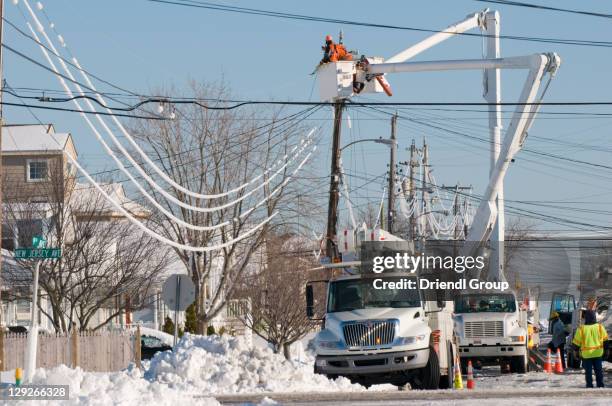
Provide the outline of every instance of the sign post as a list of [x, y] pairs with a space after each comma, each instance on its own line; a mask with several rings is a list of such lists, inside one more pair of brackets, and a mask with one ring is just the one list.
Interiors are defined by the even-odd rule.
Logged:
[[46, 258], [57, 259], [61, 257], [61, 249], [57, 248], [45, 248], [46, 244], [46, 240], [41, 236], [34, 236], [32, 239], [32, 247], [28, 248], [19, 248], [15, 250], [15, 259], [37, 259], [33, 274], [33, 288], [31, 306], [31, 315], [30, 328], [27, 339], [27, 347], [25, 355], [25, 383], [31, 383], [36, 366], [38, 330], [37, 305], [40, 265], [42, 259]]
[[184, 274], [175, 274], [168, 277], [168, 279], [164, 282], [162, 290], [162, 297], [165, 303], [169, 308], [174, 310], [174, 345], [176, 345], [178, 337], [178, 312], [186, 310], [188, 306], [194, 302], [195, 298], [195, 286], [189, 276]]

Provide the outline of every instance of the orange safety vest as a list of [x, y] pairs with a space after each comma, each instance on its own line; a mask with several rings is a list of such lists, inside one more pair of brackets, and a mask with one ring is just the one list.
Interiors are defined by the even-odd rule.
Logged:
[[330, 51], [329, 58], [331, 62], [336, 62], [340, 60], [352, 60], [352, 56], [346, 49], [343, 44], [332, 44], [330, 47]]
[[582, 358], [586, 359], [602, 357], [604, 352], [604, 343], [608, 338], [607, 332], [601, 324], [597, 323], [590, 325], [581, 325], [576, 332], [572, 342], [576, 345], [580, 347], [580, 353]]

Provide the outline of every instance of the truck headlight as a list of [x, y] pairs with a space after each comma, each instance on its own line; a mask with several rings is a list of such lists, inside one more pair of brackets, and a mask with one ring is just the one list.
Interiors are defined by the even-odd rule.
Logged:
[[425, 341], [426, 334], [421, 334], [423, 335], [404, 337], [399, 337], [397, 343], [397, 345], [407, 345]]
[[319, 347], [327, 349], [334, 349], [341, 348], [342, 346], [342, 342], [340, 341], [319, 341], [318, 344]]
[[525, 340], [525, 336], [510, 336], [510, 341], [515, 342], [524, 342]]

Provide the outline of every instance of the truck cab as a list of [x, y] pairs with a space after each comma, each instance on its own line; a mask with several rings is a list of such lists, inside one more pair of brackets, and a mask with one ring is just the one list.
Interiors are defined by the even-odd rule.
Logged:
[[509, 363], [511, 372], [525, 373], [528, 367], [527, 326], [527, 312], [521, 309], [513, 293], [486, 292], [463, 293], [455, 299], [455, 329], [459, 342], [459, 354], [463, 368], [467, 365], [468, 359], [477, 366]]
[[[433, 389], [440, 387], [451, 387], [453, 375], [452, 368], [455, 351], [452, 321], [452, 305], [440, 307], [437, 302], [424, 300], [418, 288], [418, 278], [409, 274], [397, 272], [385, 274], [342, 275], [327, 282], [326, 305], [322, 329], [314, 339], [316, 355], [314, 371], [332, 378], [344, 376], [365, 386], [381, 383], [389, 383], [402, 386], [408, 383], [414, 388]], [[307, 285], [307, 303], [309, 316], [313, 316], [313, 300], [312, 285]], [[413, 289], [404, 289], [407, 283], [415, 284]]]

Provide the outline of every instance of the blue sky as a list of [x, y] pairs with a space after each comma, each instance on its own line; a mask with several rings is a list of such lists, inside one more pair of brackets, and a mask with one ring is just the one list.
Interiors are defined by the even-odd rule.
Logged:
[[[246, 99], [317, 100], [317, 88], [311, 73], [320, 58], [320, 46], [325, 35], [343, 29], [347, 46], [364, 54], [388, 57], [425, 37], [424, 33], [269, 18], [163, 5], [140, 0], [49, 0], [44, 3], [46, 12], [84, 66], [105, 79], [137, 92], [145, 93], [160, 86], [184, 86], [189, 79], [208, 81], [224, 80], [230, 84], [237, 97]], [[470, 0], [394, 1], [367, 2], [363, 1], [318, 1], [287, 2], [263, 1], [230, 1], [226, 4], [328, 17], [436, 29], [440, 29], [488, 6], [501, 12], [502, 33], [512, 35], [601, 40], [612, 38], [612, 21], [607, 19], [487, 4]], [[596, 224], [609, 224], [612, 217], [607, 213], [582, 213], [570, 208], [583, 207], [605, 211], [612, 193], [612, 171], [576, 165], [521, 153], [510, 171], [506, 184], [506, 199], [537, 201], [562, 206], [566, 209], [524, 205], [519, 207]], [[502, 40], [502, 56], [554, 51], [561, 55], [563, 64], [546, 97], [550, 101], [612, 100], [610, 73], [612, 54], [609, 49]], [[465, 138], [400, 120], [399, 132], [400, 160], [407, 160], [406, 148], [413, 139], [427, 138], [437, 181], [446, 184], [473, 184], [477, 193], [482, 193], [488, 176], [488, 146]], [[610, 162], [612, 117], [541, 116], [534, 126], [527, 147], [581, 160], [606, 164]], [[438, 73], [390, 75], [394, 91], [393, 101], [481, 101], [481, 72]], [[113, 167], [81, 120], [76, 114], [36, 111], [42, 121], [55, 123], [58, 130], [73, 132], [83, 164], [93, 170]], [[456, 113], [444, 111], [412, 110], [401, 114], [486, 138], [486, 114], [473, 112]], [[50, 74], [5, 52], [5, 77], [11, 86], [60, 89], [56, 79]], [[383, 145], [361, 144], [343, 155], [347, 170], [356, 174], [381, 175], [386, 169], [387, 149]], [[389, 135], [389, 120], [381, 114], [364, 111], [350, 112], [352, 128], [345, 127], [342, 142]], [[475, 58], [481, 57], [481, 39], [464, 37], [454, 39], [419, 56], [416, 60]], [[612, 13], [612, 2], [584, 1], [540, 1], [544, 4]], [[33, 45], [6, 26], [5, 42], [42, 62], [42, 55]], [[502, 74], [504, 101], [515, 101], [525, 75]], [[356, 192], [351, 198], [359, 205], [380, 199], [381, 186], [375, 183]], [[27, 110], [6, 107], [4, 116], [9, 123], [33, 122]], [[315, 163], [324, 176], [329, 168], [329, 134], [321, 144], [321, 154]], [[24, 29], [24, 21], [11, 0], [5, 0], [7, 18]], [[610, 108], [576, 107], [550, 107], [542, 111], [580, 111], [611, 112]], [[331, 113], [326, 112], [317, 116], [327, 123]], [[351, 179], [351, 187], [358, 187], [361, 180]], [[568, 228], [549, 224], [548, 228]]]

